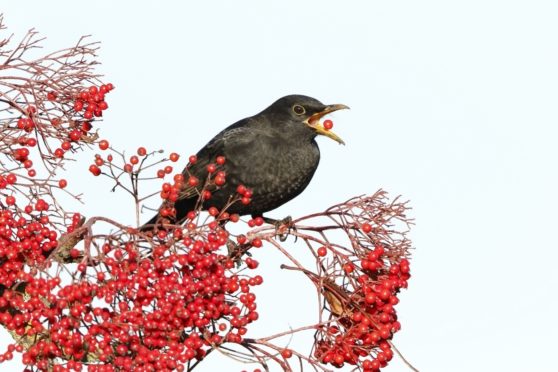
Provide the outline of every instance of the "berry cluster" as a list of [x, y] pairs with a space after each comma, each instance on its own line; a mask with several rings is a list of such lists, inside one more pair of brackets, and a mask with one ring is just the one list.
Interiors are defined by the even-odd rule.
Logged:
[[382, 246], [378, 246], [361, 259], [359, 267], [351, 263], [344, 265], [343, 269], [346, 274], [350, 276], [356, 271], [360, 275], [352, 277], [355, 279], [354, 291], [349, 293], [341, 287], [333, 284], [325, 288], [325, 296], [332, 312], [338, 317], [336, 321], [337, 325], [326, 327], [320, 331], [320, 337], [315, 346], [315, 356], [324, 363], [329, 363], [340, 368], [344, 363], [361, 365], [364, 371], [376, 371], [385, 366], [393, 358], [393, 352], [389, 343], [394, 333], [401, 329], [394, 307], [399, 303], [398, 295], [400, 288], [407, 288], [407, 281], [410, 277], [409, 262], [406, 258], [396, 263], [390, 264], [385, 262], [385, 251]]
[[3, 208], [0, 214], [0, 288], [13, 286], [20, 279], [19, 275], [23, 273], [24, 265], [35, 266], [42, 264], [49, 252], [57, 246], [58, 233], [50, 226], [47, 212], [51, 206], [40, 197], [34, 204], [29, 204], [24, 207], [23, 212], [16, 209], [16, 199], [12, 196], [7, 196], [5, 202], [9, 207]]
[[74, 112], [79, 113], [83, 112], [83, 118], [90, 120], [94, 117], [101, 117], [103, 111], [107, 109], [108, 105], [105, 100], [105, 95], [115, 88], [111, 82], [107, 84], [104, 84], [99, 87], [93, 85], [79, 93], [75, 99], [73, 104]]
[[322, 363], [340, 368], [345, 364], [354, 365], [366, 372], [377, 371], [386, 366], [394, 355], [390, 341], [395, 333], [401, 329], [395, 309], [399, 301], [398, 295], [400, 290], [406, 288], [410, 275], [408, 255], [409, 242], [402, 233], [398, 238], [388, 227], [400, 223], [407, 223], [403, 213], [406, 208], [404, 204], [387, 207], [381, 204], [383, 193], [377, 198], [357, 198], [355, 202], [333, 208], [329, 212], [348, 235], [353, 243], [353, 249], [346, 250], [333, 247], [326, 242], [316, 250], [316, 256], [320, 266], [324, 272], [320, 276], [306, 272], [309, 277], [322, 292], [327, 304], [324, 310], [330, 314], [331, 321], [317, 331], [314, 349], [314, 357]]
[[[76, 125], [69, 129], [66, 139], [62, 142], [60, 147], [55, 149], [54, 154], [56, 158], [63, 158], [66, 152], [73, 149], [72, 143], [76, 143], [82, 141], [90, 141], [88, 134], [92, 128], [92, 120], [96, 117], [101, 117], [104, 110], [108, 109], [108, 105], [105, 100], [105, 95], [114, 89], [113, 83], [104, 84], [99, 87], [93, 85], [82, 91], [74, 97], [73, 104], [73, 110], [78, 119], [75, 121]], [[51, 121], [54, 126], [60, 125], [58, 120]]]
[[[16, 218], [12, 211], [4, 210], [0, 222], [0, 259], [5, 261], [1, 268], [0, 324], [24, 340], [36, 339], [25, 348], [20, 344], [10, 346], [0, 360], [11, 359], [14, 351], [23, 352], [23, 363], [41, 370], [82, 370], [84, 361], [94, 362], [90, 370], [184, 370], [184, 364], [202, 359], [209, 350], [225, 342], [242, 343], [248, 325], [258, 319], [256, 297], [250, 289], [264, 282], [261, 276], [238, 275], [237, 264], [242, 260], [247, 269], [257, 269], [258, 261], [241, 253], [252, 247], [261, 247], [262, 243], [258, 237], [249, 241], [244, 234], [236, 237], [240, 248], [236, 254], [222, 252], [231, 237], [223, 227], [225, 221], [238, 222], [240, 216], [211, 208], [208, 212], [211, 219], [199, 224], [199, 212], [191, 211], [184, 226], [170, 226], [161, 228], [149, 243], [137, 241], [134, 230], [126, 231], [103, 242], [94, 240], [93, 245], [101, 247], [95, 256], [75, 247], [69, 251], [70, 262], [76, 262], [72, 283], [63, 283], [59, 277], [51, 278], [24, 274], [26, 266], [43, 266], [51, 250], [57, 246], [58, 234], [46, 227], [49, 204], [40, 199], [34, 206], [27, 206], [28, 219]], [[169, 204], [160, 213], [173, 213], [172, 206], [182, 188], [199, 186], [199, 181], [192, 176], [185, 180], [183, 174], [175, 174], [172, 183], [163, 183], [160, 196]], [[203, 194], [226, 183], [225, 173], [219, 169], [226, 161], [220, 156], [207, 166], [208, 177]], [[135, 168], [147, 155], [147, 150], [141, 146], [120, 169], [126, 172], [140, 172]], [[96, 155], [94, 167], [116, 166], [110, 153], [106, 158]], [[250, 201], [252, 191], [239, 185], [237, 200]], [[81, 216], [75, 213], [66, 233], [73, 233], [80, 223]], [[14, 174], [0, 179], [0, 185], [16, 183], [17, 178]], [[101, 151], [110, 148], [107, 140], [99, 141]], [[264, 222], [260, 217], [249, 223], [258, 227]], [[176, 162], [179, 157], [174, 152], [168, 159]], [[172, 167], [166, 166], [163, 171], [167, 174], [172, 172]], [[196, 163], [195, 157], [190, 157], [190, 164]], [[15, 206], [15, 199], [5, 202]], [[64, 368], [57, 361], [67, 361]]]
[[[262, 284], [262, 276], [237, 275], [234, 260], [220, 252], [230, 238], [228, 232], [215, 222], [197, 226], [191, 221], [186, 228], [175, 228], [165, 236], [158, 236], [149, 247], [140, 245], [130, 236], [99, 242], [102, 266], [83, 260], [77, 265], [75, 279], [65, 286], [58, 277], [43, 279], [24, 273], [23, 265], [43, 263], [47, 252], [56, 247], [57, 234], [41, 225], [48, 220], [43, 216], [37, 221], [14, 219], [10, 211], [4, 210], [0, 219], [0, 259], [6, 261], [1, 267], [0, 280], [3, 289], [0, 298], [0, 324], [24, 340], [38, 339], [23, 350], [20, 346], [17, 351], [23, 351], [23, 363], [41, 370], [63, 370], [51, 363], [57, 359], [69, 361], [66, 365], [67, 370], [81, 370], [84, 360], [95, 362], [97, 367], [91, 365], [90, 370], [183, 370], [185, 363], [203, 358], [208, 350], [224, 342], [241, 343], [248, 325], [258, 319], [256, 297], [251, 291], [252, 287]], [[10, 359], [15, 349], [12, 344], [0, 360]], [[68, 230], [73, 232], [81, 217], [76, 214]], [[83, 252], [75, 248], [69, 253], [73, 257], [84, 257]], [[258, 266], [247, 262], [248, 269]], [[17, 283], [25, 283], [20, 289]]]
[[[91, 133], [92, 123], [108, 106], [103, 97], [114, 88], [110, 83], [99, 86], [91, 86], [77, 95], [66, 92], [57, 93], [53, 91], [45, 93], [47, 101], [38, 101], [21, 109], [21, 116], [15, 121], [15, 125], [5, 126], [3, 130], [3, 140], [0, 146], [0, 151], [8, 157], [9, 161], [15, 163], [9, 167], [12, 173], [35, 179], [41, 170], [36, 168], [33, 159], [43, 159], [38, 164], [39, 168], [43, 166], [51, 171], [61, 166], [63, 159], [68, 151], [75, 151], [85, 143], [89, 143], [95, 135]], [[46, 188], [51, 187], [66, 188], [67, 180], [54, 180], [50, 179], [42, 186]], [[83, 111], [83, 102], [88, 102], [83, 113], [73, 109], [78, 108]], [[12, 192], [16, 192], [16, 187], [11, 187]], [[73, 99], [67, 98], [72, 95]], [[72, 107], [72, 99], [74, 103]]]

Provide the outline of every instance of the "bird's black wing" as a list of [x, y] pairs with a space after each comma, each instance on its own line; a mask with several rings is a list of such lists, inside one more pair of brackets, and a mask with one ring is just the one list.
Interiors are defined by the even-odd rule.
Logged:
[[[204, 187], [213, 193], [212, 198], [207, 204], [216, 206], [220, 209], [227, 204], [230, 197], [235, 195], [236, 188], [240, 183], [249, 187], [269, 183], [271, 175], [261, 171], [270, 168], [270, 149], [278, 148], [277, 138], [271, 133], [260, 128], [248, 118], [232, 125], [221, 132], [202, 148], [196, 155], [197, 159], [194, 164], [189, 164], [184, 170], [185, 185], [175, 204], [176, 214], [174, 221], [181, 221], [188, 212], [195, 209], [202, 191]], [[224, 156], [226, 160], [225, 164], [217, 167], [217, 171], [224, 171], [226, 175], [226, 184], [219, 188], [213, 183], [206, 184], [208, 177], [208, 172], [207, 168], [209, 164], [215, 164], [217, 156]], [[147, 230], [157, 222], [160, 217], [157, 213], [142, 229]], [[190, 176], [195, 176], [199, 181], [197, 186], [189, 186], [188, 181]]]
[[[247, 182], [245, 178], [252, 168], [260, 162], [262, 152], [275, 142], [273, 135], [256, 127], [247, 125], [241, 126], [235, 124], [220, 133], [198, 152], [196, 163], [188, 167], [183, 171], [186, 180], [191, 174], [198, 178], [200, 182], [199, 186], [193, 187], [187, 185], [181, 193], [179, 199], [184, 199], [197, 198], [208, 177], [207, 166], [212, 163], [215, 163], [217, 156], [223, 156], [226, 158], [226, 163], [222, 166], [217, 166], [217, 171], [221, 170], [225, 172], [227, 177], [227, 184], [231, 187], [236, 187], [239, 183]], [[213, 185], [209, 185], [208, 190], [212, 192], [217, 188]]]

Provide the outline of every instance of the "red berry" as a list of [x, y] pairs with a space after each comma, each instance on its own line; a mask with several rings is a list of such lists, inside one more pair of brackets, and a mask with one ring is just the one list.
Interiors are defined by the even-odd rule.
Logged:
[[220, 186], [224, 185], [226, 182], [226, 181], [225, 177], [217, 175], [214, 180], [215, 185]]
[[170, 183], [166, 182], [162, 185], [162, 191], [164, 192], [168, 192], [166, 193], [170, 192], [172, 187]]
[[289, 349], [283, 349], [281, 352], [282, 357], [286, 359], [290, 358], [291, 356], [292, 358], [292, 351]]
[[67, 181], [64, 179], [59, 180], [59, 184], [58, 182], [60, 188], [65, 188], [67, 185]]
[[61, 144], [61, 148], [65, 151], [67, 151], [71, 149], [72, 147], [71, 143], [69, 141], [65, 141]]
[[323, 126], [325, 130], [329, 130], [332, 129], [333, 125], [333, 122], [330, 120], [328, 119], [323, 122]]
[[51, 101], [54, 101], [56, 98], [57, 97], [55, 92], [48, 92], [47, 95], [47, 99]]
[[134, 165], [138, 164], [139, 160], [140, 159], [136, 156], [134, 155], [130, 157], [130, 162], [133, 166]]
[[92, 125], [91, 122], [82, 122], [81, 126], [81, 130], [85, 132], [87, 132], [91, 130], [92, 129]]
[[318, 256], [323, 257], [327, 255], [327, 248], [323, 246], [319, 248], [318, 247], [317, 254], [318, 252]]
[[347, 275], [353, 272], [354, 270], [354, 265], [351, 263], [347, 263], [343, 265], [343, 269]]
[[26, 161], [29, 155], [29, 150], [26, 148], [19, 148], [21, 149], [16, 149], [14, 152], [14, 158], [19, 161]]
[[7, 183], [12, 185], [16, 183], [17, 179], [16, 175], [14, 174], [8, 174], [6, 178]]
[[191, 164], [195, 164], [197, 161], [197, 156], [193, 155], [192, 154], [189, 158], [189, 163]]
[[375, 294], [371, 292], [365, 295], [365, 302], [369, 304], [374, 304], [376, 302], [377, 298]]
[[81, 131], [76, 129], [74, 130], [72, 130], [69, 134], [70, 139], [73, 141], [78, 141], [81, 137]]
[[147, 152], [146, 148], [144, 147], [139, 147], [137, 150], [137, 154], [140, 156], [145, 156]]
[[216, 165], [212, 163], [207, 166], [207, 171], [210, 173], [214, 173], [216, 170]]
[[366, 223], [364, 223], [361, 228], [363, 232], [368, 234], [369, 233], [372, 231], [372, 226], [370, 224]]
[[391, 294], [391, 292], [387, 289], [383, 289], [378, 293], [378, 297], [383, 300], [388, 300], [390, 298]]
[[14, 196], [7, 196], [5, 199], [7, 205], [11, 205], [10, 206], [15, 204], [16, 200]]
[[109, 142], [106, 140], [101, 140], [99, 143], [99, 147], [101, 150], [105, 150], [108, 149], [109, 145]]
[[179, 154], [178, 154], [174, 152], [169, 155], [169, 159], [173, 162], [174, 162], [178, 161], [179, 157]]
[[225, 157], [223, 156], [218, 156], [216, 159], [216, 163], [219, 165], [223, 165], [225, 162]]
[[74, 109], [76, 112], [80, 112], [83, 108], [83, 101], [79, 100], [76, 100], [74, 103]]
[[194, 187], [198, 185], [199, 184], [199, 180], [194, 176], [190, 176], [188, 180], [188, 182], [189, 186]]
[[236, 190], [238, 194], [243, 195], [246, 191], [246, 187], [243, 185], [238, 185], [237, 189]]
[[101, 174], [101, 171], [97, 165], [93, 164], [91, 166], [90, 164], [89, 171], [95, 176], [97, 176]]
[[54, 153], [55, 157], [59, 158], [63, 158], [64, 154], [64, 150], [60, 148], [56, 148], [58, 149], [55, 149]]
[[401, 273], [406, 274], [408, 274], [410, 271], [410, 267], [408, 261], [406, 263], [402, 261], [400, 264], [400, 267]]

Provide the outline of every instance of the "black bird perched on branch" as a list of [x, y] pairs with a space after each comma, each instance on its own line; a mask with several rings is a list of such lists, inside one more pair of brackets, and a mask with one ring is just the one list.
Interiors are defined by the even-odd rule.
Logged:
[[[200, 194], [208, 175], [207, 165], [214, 164], [218, 156], [224, 156], [227, 162], [217, 167], [217, 171], [222, 170], [226, 175], [226, 183], [219, 187], [210, 184], [211, 198], [203, 203], [203, 208], [207, 209], [212, 206], [222, 210], [237, 193], [237, 185], [243, 185], [253, 190], [250, 204], [243, 204], [239, 200], [228, 207], [227, 212], [242, 215], [262, 216], [265, 212], [275, 209], [298, 195], [307, 187], [317, 168], [321, 154], [315, 139], [316, 135], [323, 135], [343, 144], [342, 139], [332, 132], [325, 129], [320, 119], [329, 113], [349, 107], [341, 104], [325, 105], [311, 97], [300, 95], [290, 95], [281, 98], [260, 113], [236, 122], [219, 133], [197, 153], [197, 161], [187, 166], [183, 173], [186, 181], [191, 174], [201, 181], [198, 186], [185, 186], [175, 203], [176, 214], [171, 221], [179, 223], [188, 213], [196, 208]], [[158, 213], [140, 229], [150, 231], [161, 218]]]

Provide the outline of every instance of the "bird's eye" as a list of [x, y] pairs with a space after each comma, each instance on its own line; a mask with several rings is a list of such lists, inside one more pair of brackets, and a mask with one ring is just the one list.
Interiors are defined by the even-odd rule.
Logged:
[[300, 105], [296, 104], [298, 105], [294, 105], [293, 108], [292, 108], [295, 113], [295, 114], [300, 115], [304, 114], [306, 111], [304, 107]]

